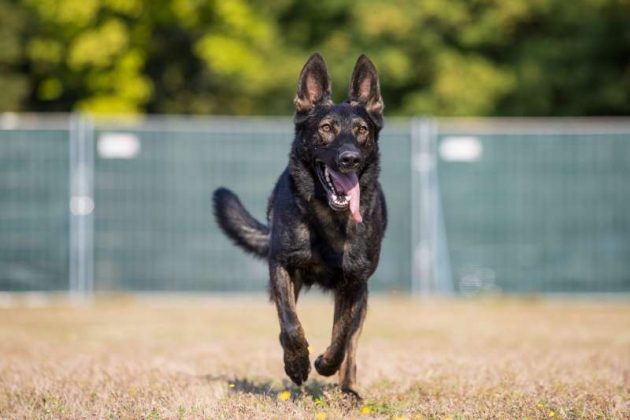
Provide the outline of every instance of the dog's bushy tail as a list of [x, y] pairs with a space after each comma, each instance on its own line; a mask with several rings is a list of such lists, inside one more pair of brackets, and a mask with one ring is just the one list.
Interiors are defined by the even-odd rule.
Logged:
[[246, 251], [251, 253], [260, 258], [266, 258], [268, 254], [270, 237], [269, 228], [256, 220], [244, 207], [236, 195], [231, 191], [225, 188], [217, 188], [213, 194], [213, 200], [214, 212], [217, 222], [226, 235]]

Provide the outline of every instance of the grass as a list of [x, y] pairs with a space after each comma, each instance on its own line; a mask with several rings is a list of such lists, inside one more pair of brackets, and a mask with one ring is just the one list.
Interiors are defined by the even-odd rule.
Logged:
[[[305, 387], [290, 385], [283, 372], [274, 307], [263, 296], [217, 297], [100, 298], [90, 305], [72, 305], [60, 299], [43, 305], [10, 304], [0, 308], [0, 418], [305, 418], [309, 419], [360, 418], [630, 418], [630, 306], [627, 301], [603, 302], [568, 300], [507, 299], [422, 300], [373, 296], [359, 349], [358, 383], [366, 401], [356, 407], [334, 387], [335, 378], [322, 378], [313, 370]], [[328, 298], [305, 298], [298, 307], [313, 351], [312, 360], [326, 347], [331, 328], [332, 306]]]

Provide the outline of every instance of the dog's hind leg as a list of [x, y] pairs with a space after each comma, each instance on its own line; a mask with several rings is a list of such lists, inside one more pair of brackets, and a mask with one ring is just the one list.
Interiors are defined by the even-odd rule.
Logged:
[[[347, 378], [349, 387], [353, 386], [354, 380], [355, 363], [354, 356], [358, 339], [367, 310], [367, 286], [364, 282], [353, 287], [335, 290], [335, 312], [331, 344], [324, 353], [318, 357], [315, 363], [316, 370], [322, 375], [329, 376], [338, 371], [345, 357], [348, 362], [343, 366], [348, 373]], [[346, 385], [342, 382], [342, 389]]]
[[269, 262], [272, 292], [272, 296], [275, 302], [280, 323], [280, 341], [284, 351], [284, 363], [285, 371], [294, 383], [299, 385], [306, 380], [310, 371], [310, 366], [308, 346], [303, 329], [296, 313], [296, 303], [297, 290], [286, 268], [274, 261]]

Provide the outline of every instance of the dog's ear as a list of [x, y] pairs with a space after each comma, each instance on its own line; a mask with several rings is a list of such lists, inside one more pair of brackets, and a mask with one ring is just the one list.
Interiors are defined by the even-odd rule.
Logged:
[[332, 104], [331, 93], [331, 82], [324, 59], [318, 52], [311, 55], [302, 69], [298, 82], [297, 92], [294, 101], [297, 112], [305, 112], [310, 110], [320, 103], [325, 104]]
[[357, 59], [352, 76], [349, 89], [349, 99], [351, 103], [360, 104], [366, 109], [377, 125], [382, 126], [384, 104], [381, 96], [379, 80], [377, 71], [371, 60], [364, 54]]

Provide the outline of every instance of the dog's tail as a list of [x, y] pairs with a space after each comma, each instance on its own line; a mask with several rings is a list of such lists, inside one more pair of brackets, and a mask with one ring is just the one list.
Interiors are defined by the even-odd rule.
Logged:
[[218, 224], [227, 236], [246, 251], [251, 253], [260, 258], [266, 258], [268, 254], [270, 235], [269, 228], [256, 220], [244, 207], [236, 195], [231, 191], [225, 188], [219, 188], [214, 191], [213, 196], [214, 213]]

